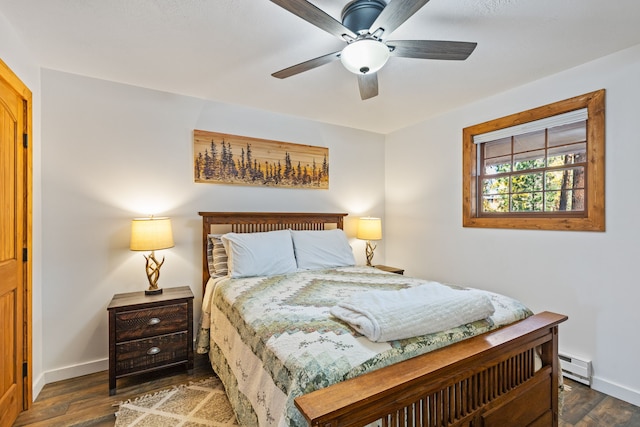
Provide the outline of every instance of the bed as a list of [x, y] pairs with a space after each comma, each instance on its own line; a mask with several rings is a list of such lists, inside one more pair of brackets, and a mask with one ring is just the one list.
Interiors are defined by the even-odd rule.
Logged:
[[[376, 285], [394, 289], [412, 285], [414, 279], [367, 267], [349, 266], [269, 277], [223, 278], [213, 279], [209, 268], [211, 257], [210, 235], [214, 233], [258, 233], [282, 230], [301, 230], [316, 231], [342, 229], [345, 213], [307, 213], [199, 212], [202, 217], [203, 254], [202, 261], [203, 283], [203, 296], [203, 326], [212, 336], [205, 338], [212, 366], [222, 381], [241, 425], [304, 425], [329, 427], [374, 425], [389, 426], [558, 426], [559, 405], [558, 325], [568, 317], [550, 312], [534, 314], [515, 300], [490, 293], [493, 304], [502, 307], [491, 318], [472, 322], [443, 332], [426, 335], [428, 344], [413, 338], [384, 342], [372, 342], [342, 322], [325, 318], [326, 310], [317, 308], [323, 304], [331, 304], [347, 294], [338, 289], [311, 295], [308, 289], [341, 280], [360, 281], [362, 276], [370, 277]], [[242, 312], [232, 304], [226, 306], [224, 300], [241, 301], [261, 317], [283, 320], [259, 323], [258, 330], [249, 329], [260, 320], [241, 317]], [[315, 310], [325, 314], [313, 318], [316, 324], [309, 328], [297, 326], [291, 332], [287, 323], [290, 319], [307, 316]], [[287, 297], [287, 303], [303, 294], [306, 299], [290, 314], [273, 311]], [[256, 303], [245, 289], [262, 290], [269, 299]], [[291, 343], [289, 336], [316, 333], [313, 345], [303, 339]], [[316, 370], [318, 361], [327, 359], [333, 369], [329, 375]], [[324, 344], [320, 356], [294, 350]], [[344, 345], [355, 345], [358, 350], [344, 351]], [[251, 354], [248, 361], [237, 356], [242, 352]], [[222, 301], [207, 297], [214, 294], [224, 295]], [[250, 331], [243, 342], [239, 332]], [[273, 342], [282, 342], [283, 348], [275, 347]], [[295, 372], [295, 367], [302, 367], [302, 372]]]

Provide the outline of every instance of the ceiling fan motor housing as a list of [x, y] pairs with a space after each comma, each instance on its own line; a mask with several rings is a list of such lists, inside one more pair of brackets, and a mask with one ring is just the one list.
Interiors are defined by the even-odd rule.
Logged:
[[347, 4], [342, 11], [341, 16], [343, 25], [357, 34], [367, 33], [371, 26], [387, 4], [382, 0], [354, 0]]

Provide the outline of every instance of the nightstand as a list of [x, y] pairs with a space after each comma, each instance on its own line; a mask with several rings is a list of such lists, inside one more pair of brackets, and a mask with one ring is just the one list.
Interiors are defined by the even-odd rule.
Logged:
[[138, 292], [116, 294], [107, 308], [109, 316], [109, 394], [114, 395], [116, 391], [116, 380], [123, 377], [147, 372], [182, 364], [189, 370], [193, 370], [194, 357], [193, 342], [193, 294], [188, 286], [164, 289], [162, 294], [154, 295], [145, 295], [144, 291]]
[[404, 274], [404, 269], [383, 265], [375, 265], [374, 267], [379, 269], [385, 271], [402, 275]]

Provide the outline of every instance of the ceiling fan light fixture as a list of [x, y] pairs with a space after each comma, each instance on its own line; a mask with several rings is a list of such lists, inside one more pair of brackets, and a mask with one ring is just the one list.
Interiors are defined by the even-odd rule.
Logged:
[[389, 48], [382, 42], [370, 39], [362, 39], [348, 44], [342, 51], [340, 57], [342, 63], [346, 69], [355, 74], [362, 74], [375, 73], [385, 65], [390, 55]]

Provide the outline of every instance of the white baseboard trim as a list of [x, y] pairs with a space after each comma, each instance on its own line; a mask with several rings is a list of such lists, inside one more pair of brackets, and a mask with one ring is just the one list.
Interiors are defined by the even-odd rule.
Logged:
[[109, 369], [109, 362], [108, 358], [88, 362], [69, 366], [51, 370], [44, 372], [44, 384], [48, 384], [54, 382], [68, 379], [103, 371]]
[[35, 401], [38, 396], [42, 390], [45, 384], [44, 374], [40, 374], [37, 378], [33, 380], [32, 387], [32, 401], [36, 402]]
[[607, 381], [593, 375], [592, 379], [592, 383], [591, 387], [595, 390], [608, 395], [632, 404], [636, 406], [640, 406], [640, 392], [635, 390], [630, 389], [624, 386]]

